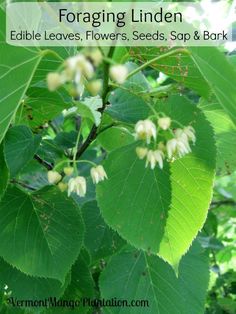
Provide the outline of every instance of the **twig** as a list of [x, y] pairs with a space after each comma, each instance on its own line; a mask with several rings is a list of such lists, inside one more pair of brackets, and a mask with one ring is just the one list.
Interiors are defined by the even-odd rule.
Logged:
[[97, 126], [94, 124], [92, 127], [92, 128], [88, 136], [81, 146], [79, 147], [77, 152], [76, 155], [76, 159], [80, 159], [79, 158], [84, 152], [90, 144], [96, 137], [97, 131]]
[[226, 199], [228, 200], [213, 201], [211, 203], [211, 207], [218, 207], [222, 205], [227, 205], [236, 206], [236, 202], [235, 201], [231, 199]]
[[99, 135], [108, 129], [118, 124], [114, 122], [110, 124], [101, 129], [97, 132], [97, 135]]
[[16, 179], [12, 179], [10, 182], [14, 184], [17, 184], [21, 186], [30, 190], [35, 191], [36, 189], [21, 181], [17, 181]]
[[35, 154], [34, 157], [35, 161], [36, 160], [42, 165], [46, 168], [48, 169], [46, 170], [51, 170], [53, 169], [53, 165], [42, 159], [39, 155]]

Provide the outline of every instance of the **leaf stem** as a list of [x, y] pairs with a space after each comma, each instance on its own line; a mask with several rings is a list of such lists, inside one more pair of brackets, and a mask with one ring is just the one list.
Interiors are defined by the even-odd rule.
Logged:
[[106, 63], [114, 65], [115, 63], [116, 65], [115, 60], [114, 62], [111, 58], [105, 57], [103, 57], [103, 59]]
[[90, 164], [94, 167], [97, 167], [97, 164], [89, 160], [77, 160], [74, 162], [79, 163], [86, 163]]
[[[73, 162], [74, 166], [76, 163], [86, 163], [91, 164], [91, 165], [96, 167], [97, 165], [97, 164], [89, 160], [74, 160]], [[64, 160], [60, 162], [54, 167], [55, 170], [59, 168], [61, 165], [66, 164], [70, 164], [71, 161], [69, 160]]]
[[156, 111], [154, 107], [147, 102], [145, 102], [145, 103], [157, 118], [159, 115], [157, 111]]

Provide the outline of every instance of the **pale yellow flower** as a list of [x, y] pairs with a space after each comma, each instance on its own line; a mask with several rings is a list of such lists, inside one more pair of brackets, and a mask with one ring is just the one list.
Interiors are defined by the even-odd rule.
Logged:
[[156, 127], [154, 123], [151, 120], [147, 119], [145, 120], [141, 120], [136, 123], [135, 127], [136, 139], [141, 139], [146, 140], [147, 144], [149, 144], [151, 140], [152, 136], [155, 140], [156, 139], [157, 133]]
[[92, 167], [90, 171], [91, 176], [94, 184], [96, 184], [105, 179], [107, 179], [107, 175], [103, 167], [103, 166], [100, 165], [96, 167]]
[[72, 178], [70, 179], [68, 183], [68, 196], [70, 196], [72, 192], [76, 193], [78, 196], [83, 197], [85, 196], [86, 192], [86, 182], [85, 178], [81, 176], [76, 176], [78, 177]]

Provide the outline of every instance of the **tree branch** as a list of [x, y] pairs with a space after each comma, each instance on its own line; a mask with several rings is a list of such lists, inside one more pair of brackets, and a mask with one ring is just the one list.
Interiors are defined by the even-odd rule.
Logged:
[[212, 209], [214, 207], [218, 207], [224, 205], [232, 206], [236, 206], [236, 202], [234, 200], [230, 199], [226, 199], [227, 200], [212, 201], [211, 204]]
[[[104, 65], [104, 81], [103, 86], [102, 101], [103, 103], [102, 108], [98, 109], [98, 110], [102, 115], [104, 111], [105, 111], [107, 103], [106, 101], [107, 95], [109, 91], [109, 70], [110, 64], [107, 62], [105, 62]], [[98, 127], [94, 124], [92, 127], [88, 136], [86, 139], [78, 149], [76, 156], [76, 159], [80, 159], [79, 158], [93, 141], [96, 138], [97, 134]], [[111, 47], [108, 54], [108, 58], [112, 58], [115, 48], [115, 46], [114, 46], [112, 47]]]
[[53, 165], [42, 159], [39, 155], [35, 154], [34, 157], [35, 161], [36, 160], [48, 170], [52, 170], [53, 169]]
[[35, 191], [36, 189], [25, 183], [21, 181], [17, 181], [16, 179], [12, 179], [10, 182], [14, 184], [17, 184], [21, 186], [30, 190]]

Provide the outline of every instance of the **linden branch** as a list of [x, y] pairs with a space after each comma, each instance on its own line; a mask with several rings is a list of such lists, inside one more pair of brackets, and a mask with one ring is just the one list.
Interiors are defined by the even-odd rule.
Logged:
[[[110, 64], [107, 62], [105, 62], [104, 65], [104, 71], [103, 69], [104, 75], [104, 80], [103, 87], [102, 100], [103, 104], [101, 108], [97, 110], [102, 114], [103, 114], [107, 104], [107, 98], [106, 100], [109, 90], [109, 72]], [[78, 149], [76, 155], [76, 159], [79, 159], [80, 157], [84, 152], [93, 140], [96, 138], [97, 134], [98, 127], [94, 124], [92, 127], [90, 132], [87, 138], [86, 139]], [[109, 51], [108, 55], [108, 59], [111, 59], [113, 55], [115, 48], [115, 46], [112, 46]]]

